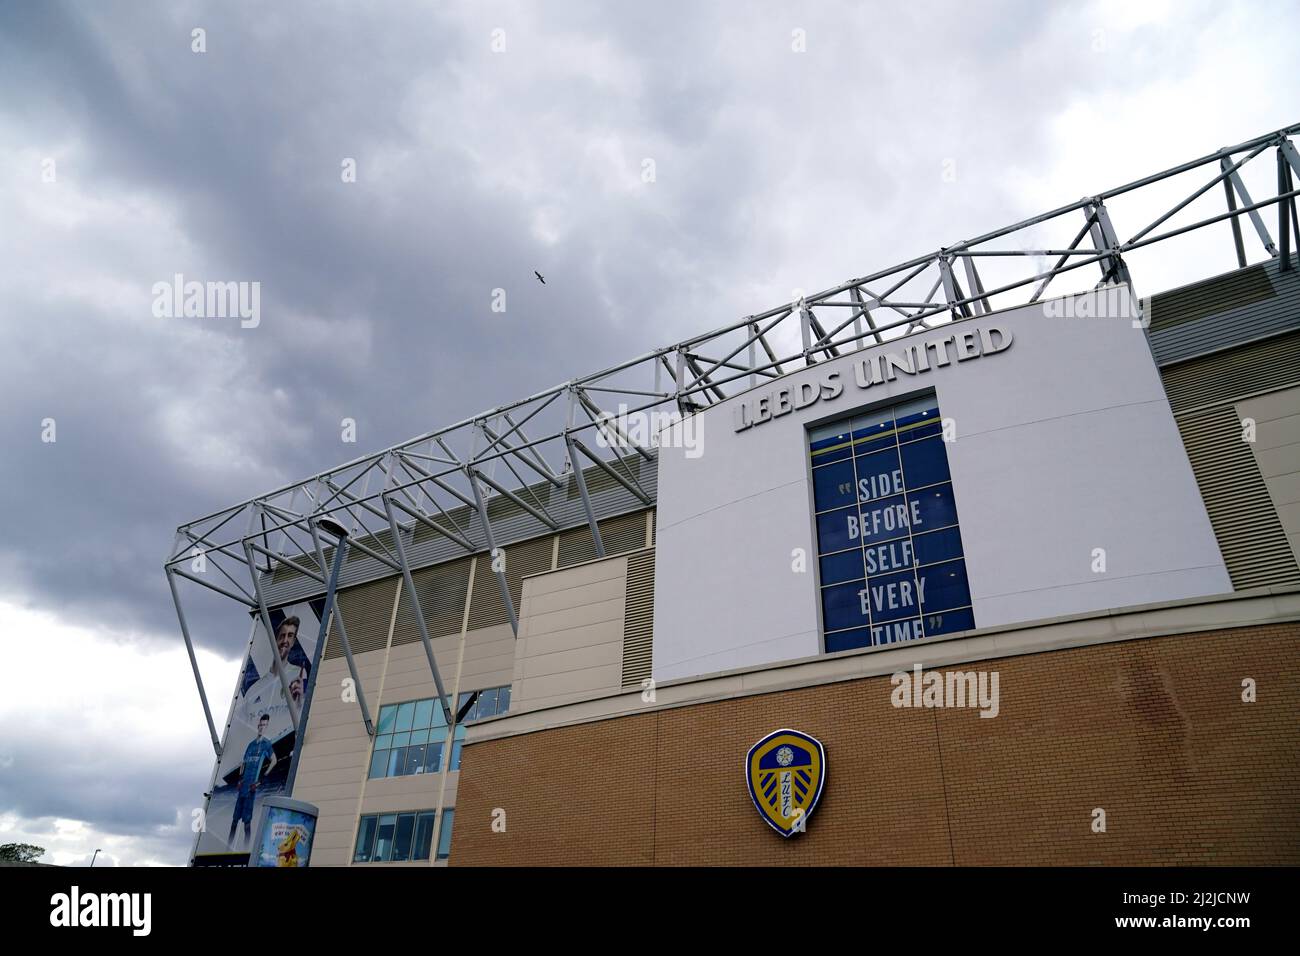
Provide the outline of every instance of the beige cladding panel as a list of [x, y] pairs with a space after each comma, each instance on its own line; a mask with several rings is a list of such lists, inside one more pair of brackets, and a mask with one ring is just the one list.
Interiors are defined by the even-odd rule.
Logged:
[[506, 685], [512, 681], [516, 646], [516, 640], [509, 624], [488, 627], [468, 632], [460, 672], [459, 687], [463, 691]]
[[1238, 403], [1235, 410], [1243, 421], [1249, 419], [1255, 422], [1255, 440], [1250, 446], [1293, 553], [1300, 562], [1300, 386], [1274, 392]]
[[[366, 774], [371, 746], [357, 700], [344, 700], [343, 681], [349, 676], [344, 659], [327, 659], [322, 661], [295, 782], [294, 797], [317, 805], [320, 812], [313, 855], [314, 865], [346, 865], [351, 855], [351, 843], [361, 795], [361, 784]], [[369, 702], [378, 697], [384, 650], [356, 655], [360, 680]]]
[[511, 710], [521, 710], [617, 691], [621, 686], [623, 626], [626, 598], [627, 557], [618, 556], [527, 578], [523, 588], [519, 637], [514, 664], [514, 681]]

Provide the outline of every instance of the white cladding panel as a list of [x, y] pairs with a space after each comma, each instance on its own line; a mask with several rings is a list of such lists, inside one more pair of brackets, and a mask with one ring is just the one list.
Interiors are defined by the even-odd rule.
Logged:
[[[1041, 304], [944, 326], [905, 341], [911, 343], [995, 328], [1011, 334], [1012, 344], [1002, 351], [864, 388], [855, 381], [854, 365], [865, 356], [901, 351], [897, 342], [854, 352], [757, 388], [696, 415], [698, 457], [682, 447], [661, 447], [659, 458], [653, 676], [665, 680], [813, 655], [821, 651], [815, 539], [806, 428], [933, 389], [943, 418], [954, 420], [957, 435], [948, 452], [976, 624], [981, 627], [1227, 592], [1232, 588], [1143, 331], [1128, 318], [1052, 318]], [[800, 382], [820, 382], [838, 370], [843, 393], [736, 432], [737, 404]], [[1094, 572], [1094, 548], [1105, 551], [1105, 573]], [[791, 569], [797, 548], [807, 556], [805, 573]]]

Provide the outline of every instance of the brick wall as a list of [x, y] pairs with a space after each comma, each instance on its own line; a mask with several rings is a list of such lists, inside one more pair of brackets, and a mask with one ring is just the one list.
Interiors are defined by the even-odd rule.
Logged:
[[[451, 864], [472, 864], [851, 864], [875, 865], [1300, 864], [1300, 624], [1284, 624], [1164, 637], [984, 661], [941, 669], [999, 671], [1000, 715], [983, 720], [974, 709], [895, 709], [889, 677], [877, 677], [640, 714], [473, 744], [464, 752]], [[753, 742], [783, 725], [803, 730], [822, 740], [829, 760], [827, 786], [805, 834], [785, 840], [765, 826], [750, 801], [741, 765]], [[1240, 701], [1245, 676], [1258, 682], [1258, 703]], [[1092, 833], [1092, 811], [1106, 809], [1107, 833]], [[506, 832], [491, 831], [493, 808], [506, 810]]]

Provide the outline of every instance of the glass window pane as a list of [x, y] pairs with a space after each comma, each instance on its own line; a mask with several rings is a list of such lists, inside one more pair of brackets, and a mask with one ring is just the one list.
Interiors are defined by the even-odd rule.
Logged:
[[867, 544], [907, 536], [920, 513], [902, 494], [861, 506], [860, 524], [855, 528], [849, 523], [850, 532], [857, 531], [851, 542]]
[[899, 441], [906, 442], [927, 435], [933, 435], [941, 432], [942, 426], [936, 401], [933, 395], [898, 405], [894, 411], [897, 422]]
[[435, 706], [433, 713], [433, 721], [431, 726], [435, 728], [447, 727], [446, 717], [442, 706]]
[[427, 729], [414, 731], [410, 732], [410, 745], [417, 745], [426, 743], [431, 732]]
[[456, 771], [460, 770], [461, 760], [462, 741], [458, 739], [453, 742], [452, 749], [451, 760], [449, 767], [449, 771]]
[[454, 815], [454, 808], [443, 810], [442, 822], [438, 840], [437, 860], [444, 860], [449, 857], [451, 846]]
[[444, 743], [430, 743], [426, 748], [425, 763], [425, 773], [432, 773], [440, 770]]
[[830, 631], [869, 624], [870, 620], [860, 595], [866, 585], [862, 579], [847, 583], [823, 588], [822, 592], [823, 614], [823, 624], [826, 631]]
[[924, 619], [925, 631], [927, 635], [947, 634], [974, 628], [973, 612], [967, 608], [926, 615]]
[[396, 717], [397, 705], [386, 705], [381, 707], [377, 731], [378, 734], [384, 734], [392, 732]]
[[866, 573], [869, 577], [912, 567], [916, 563], [913, 540], [908, 538], [899, 538], [887, 542], [866, 545], [863, 554], [863, 562]]
[[396, 722], [394, 729], [395, 732], [402, 732], [409, 731], [412, 727], [416, 703], [412, 701], [399, 705]]
[[416, 826], [412, 858], [414, 860], [428, 860], [431, 847], [434, 826], [435, 814], [431, 811], [419, 813]]
[[870, 646], [872, 642], [869, 628], [859, 628], [825, 634], [826, 653]]
[[963, 554], [959, 529], [955, 527], [916, 536], [912, 540], [916, 555], [916, 563], [922, 565], [959, 557]]
[[491, 688], [480, 691], [478, 702], [476, 706], [476, 717], [479, 719], [496, 715], [496, 710], [497, 692], [496, 688]]
[[826, 467], [815, 468], [812, 473], [813, 479], [814, 506], [816, 511], [820, 512], [852, 504], [855, 499], [855, 477], [853, 461], [846, 460]]
[[435, 699], [427, 699], [416, 702], [413, 726], [413, 729], [421, 729], [429, 727], [431, 723], [433, 710], [435, 702]]
[[861, 526], [858, 512], [855, 507], [849, 507], [819, 515], [816, 520], [820, 553], [838, 552], [861, 544]]
[[914, 571], [908, 571], [894, 574], [877, 576], [868, 581], [866, 589], [872, 624], [919, 616], [921, 612], [921, 601]]
[[918, 575], [922, 582], [923, 596], [923, 611], [927, 614], [970, 605], [971, 602], [964, 561], [960, 560], [932, 566], [919, 571]]
[[376, 846], [373, 858], [375, 862], [384, 862], [389, 860], [391, 856], [396, 819], [396, 814], [384, 814], [379, 819]]
[[903, 620], [898, 620], [877, 624], [871, 628], [873, 643], [877, 646], [885, 645], [915, 640], [923, 637], [920, 617]]
[[811, 460], [814, 468], [833, 462], [848, 459], [852, 453], [848, 423], [842, 422], [812, 429], [809, 436]]
[[508, 713], [511, 693], [511, 686], [507, 685], [499, 688], [498, 703], [498, 714]]
[[861, 416], [855, 416], [852, 423], [853, 427], [854, 453], [859, 456], [889, 447], [896, 443], [892, 410], [884, 411]]
[[407, 732], [405, 733], [399, 733], [392, 735], [392, 740], [391, 747], [395, 748], [408, 746], [410, 743], [411, 734]]
[[376, 750], [372, 756], [369, 774], [370, 778], [380, 778], [386, 776], [386, 773], [389, 760], [389, 751], [385, 750]]
[[392, 734], [385, 734], [376, 737], [376, 749], [390, 749], [392, 746]]
[[405, 766], [403, 771], [404, 775], [412, 775], [424, 772], [424, 765], [426, 748], [423, 744], [406, 748]]
[[903, 473], [909, 489], [914, 489], [933, 484], [949, 481], [951, 477], [947, 460], [946, 445], [940, 436], [906, 444], [900, 448]]
[[909, 495], [909, 503], [913, 526], [917, 533], [957, 524], [956, 508], [951, 483], [934, 486]]
[[361, 818], [354, 854], [354, 862], [370, 862], [373, 853], [375, 835], [377, 827], [377, 817], [370, 815]]
[[899, 463], [898, 450], [893, 447], [857, 458], [855, 465], [857, 477], [857, 502], [862, 503], [871, 502], [902, 493], [904, 489], [902, 470]]
[[385, 775], [388, 776], [396, 776], [400, 774], [400, 769], [404, 761], [404, 749], [397, 749], [385, 752], [389, 755], [389, 760]]
[[[459, 694], [456, 707], [458, 716], [471, 698], [472, 691]], [[463, 716], [458, 719], [462, 720], [468, 720], [473, 719], [474, 709], [472, 705], [467, 712]]]
[[395, 832], [391, 859], [395, 862], [409, 860], [415, 823], [415, 813], [405, 813], [398, 816]]
[[822, 585], [838, 584], [853, 579], [861, 579], [864, 575], [863, 554], [860, 549], [856, 548], [820, 558], [820, 580]]

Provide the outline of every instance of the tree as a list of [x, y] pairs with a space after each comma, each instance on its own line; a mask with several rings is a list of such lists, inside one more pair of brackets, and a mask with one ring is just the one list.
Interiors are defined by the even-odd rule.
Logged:
[[36, 862], [45, 852], [44, 848], [36, 845], [23, 843], [12, 843], [0, 845], [0, 861], [26, 863]]

